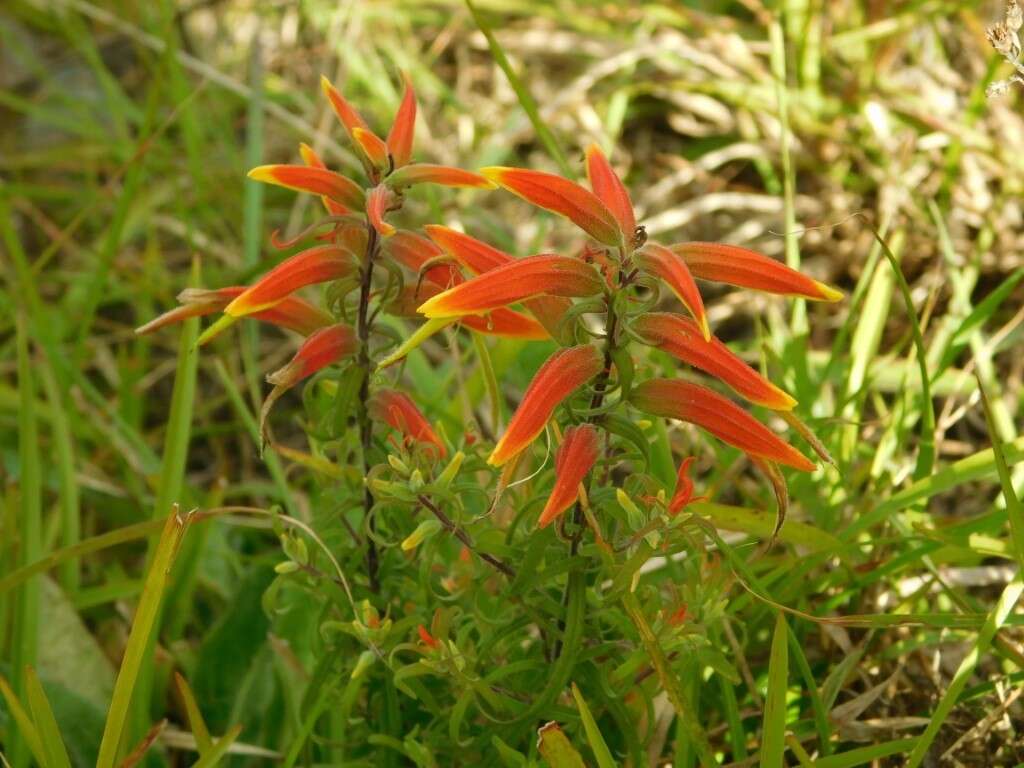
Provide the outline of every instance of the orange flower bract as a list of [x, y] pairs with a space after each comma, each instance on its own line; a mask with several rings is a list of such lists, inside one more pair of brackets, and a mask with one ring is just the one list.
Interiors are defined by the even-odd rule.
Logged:
[[556, 519], [574, 504], [579, 496], [579, 487], [598, 457], [599, 442], [597, 429], [592, 424], [584, 424], [566, 429], [555, 460], [555, 482], [554, 487], [538, 520], [538, 527], [543, 528]]
[[504, 434], [498, 442], [488, 460], [491, 465], [499, 466], [509, 461], [526, 448], [543, 431], [555, 408], [576, 390], [595, 376], [603, 369], [603, 358], [597, 348], [591, 345], [581, 345], [563, 349], [556, 352], [540, 367], [526, 391]]
[[628, 192], [602, 152], [596, 144], [591, 144], [586, 151], [586, 168], [588, 180], [595, 195], [602, 201], [618, 222], [624, 239], [628, 242], [633, 238], [636, 227], [635, 213]]
[[634, 255], [637, 266], [644, 272], [665, 282], [699, 324], [704, 339], [710, 339], [711, 335], [700, 293], [684, 260], [670, 249], [656, 243], [649, 243]]
[[242, 317], [268, 308], [300, 288], [313, 284], [341, 278], [354, 273], [356, 268], [355, 260], [349, 250], [333, 245], [323, 245], [310, 248], [287, 258], [232, 301], [225, 309], [225, 313], [234, 317]]
[[705, 339], [697, 324], [684, 316], [666, 313], [653, 313], [637, 318], [632, 327], [655, 345], [677, 359], [718, 378], [749, 401], [776, 410], [792, 410], [796, 401], [749, 366], [716, 337]]
[[388, 389], [379, 389], [371, 398], [368, 405], [370, 414], [374, 419], [379, 419], [400, 432], [409, 440], [430, 444], [442, 459], [447, 453], [446, 448], [429, 423], [409, 397], [404, 393]]
[[817, 466], [795, 448], [784, 441], [749, 414], [728, 399], [709, 389], [688, 382], [654, 378], [639, 385], [630, 393], [630, 401], [641, 410], [651, 414], [693, 423], [718, 438], [752, 456], [780, 463], [804, 471], [813, 471]]

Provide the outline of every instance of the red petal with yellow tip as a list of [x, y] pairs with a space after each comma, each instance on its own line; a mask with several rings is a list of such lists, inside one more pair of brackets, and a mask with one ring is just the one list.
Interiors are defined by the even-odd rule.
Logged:
[[[193, 317], [200, 317], [220, 312], [235, 298], [247, 290], [243, 285], [216, 289], [206, 289], [194, 288], [186, 289], [179, 294], [178, 300], [182, 305], [161, 315], [135, 330], [140, 335], [151, 333], [163, 327]], [[331, 316], [322, 310], [297, 297], [290, 296], [268, 309], [253, 314], [252, 318], [307, 335], [332, 322]]]
[[573, 297], [589, 296], [601, 292], [604, 283], [592, 267], [574, 258], [549, 254], [542, 254], [514, 261], [491, 270], [452, 288], [424, 303], [418, 310], [427, 317], [453, 317], [470, 314], [476, 314], [542, 295]]
[[[470, 236], [452, 229], [438, 225], [428, 225], [423, 228], [432, 240], [471, 272], [478, 274], [484, 273], [506, 264], [516, 261], [515, 257]], [[566, 298], [551, 296], [540, 296], [535, 298], [524, 300], [523, 304], [540, 322], [552, 337], [560, 337], [561, 320], [572, 303]]]
[[417, 108], [415, 93], [408, 75], [403, 72], [403, 78], [405, 85], [404, 95], [387, 138], [386, 143], [396, 169], [408, 164], [411, 158]]
[[[544, 340], [550, 338], [548, 331], [537, 321], [521, 313], [505, 308], [500, 308], [483, 315], [471, 315], [461, 318], [462, 324], [475, 331], [489, 335], [530, 340]], [[388, 313], [396, 316], [421, 319], [417, 309], [424, 301], [437, 293], [438, 289], [433, 285], [405, 285], [397, 297], [387, 304]]]
[[671, 250], [657, 243], [648, 243], [635, 254], [635, 262], [642, 271], [665, 282], [694, 318], [697, 322], [705, 339], [710, 339], [711, 335], [706, 316], [702, 299], [696, 284], [684, 260]]
[[298, 191], [303, 191], [327, 197], [340, 203], [353, 210], [362, 210], [364, 202], [363, 190], [353, 181], [342, 175], [323, 168], [291, 165], [265, 165], [252, 169], [247, 176], [252, 179]]
[[393, 201], [393, 197], [391, 191], [383, 185], [379, 185], [371, 190], [367, 198], [367, 206], [366, 210], [368, 219], [373, 227], [381, 236], [388, 237], [395, 233], [395, 228], [383, 219]]
[[488, 463], [497, 466], [504, 464], [524, 450], [543, 431], [555, 408], [576, 390], [595, 376], [603, 369], [603, 357], [596, 347], [588, 344], [562, 349], [556, 352], [540, 367], [526, 391], [504, 434], [488, 459]]
[[325, 76], [321, 76], [321, 86], [335, 113], [351, 137], [354, 128], [359, 127], [368, 130], [368, 125], [358, 112], [340, 93]]
[[634, 236], [636, 225], [635, 214], [628, 192], [602, 152], [596, 144], [591, 144], [586, 151], [586, 165], [588, 181], [595, 195], [602, 201], [618, 222], [625, 241], [630, 242]]
[[705, 340], [699, 327], [689, 318], [679, 315], [664, 313], [652, 313], [637, 318], [633, 325], [634, 330], [658, 347], [679, 360], [718, 378], [747, 400], [774, 410], [790, 410], [797, 403], [792, 397], [763, 377], [736, 355], [724, 344], [713, 335], [710, 340]]
[[236, 298], [224, 309], [227, 314], [236, 317], [246, 316], [271, 307], [298, 289], [310, 285], [344, 277], [353, 274], [356, 269], [356, 263], [350, 252], [333, 244], [314, 247], [298, 253], [284, 260]]
[[620, 227], [615, 217], [598, 197], [578, 184], [553, 174], [530, 170], [502, 167], [481, 168], [481, 173], [487, 178], [533, 204], [566, 217], [597, 240], [608, 245], [617, 246], [621, 243]]
[[370, 130], [356, 126], [352, 131], [352, 138], [373, 165], [381, 170], [388, 167], [389, 158], [387, 144]]
[[671, 246], [671, 250], [685, 260], [692, 274], [698, 278], [776, 294], [802, 297], [807, 299], [832, 302], [841, 300], [844, 296], [841, 292], [790, 268], [781, 262], [759, 253], [742, 247], [709, 242], [685, 242]]
[[285, 388], [293, 386], [300, 381], [325, 367], [350, 355], [357, 349], [358, 343], [354, 330], [346, 324], [336, 324], [318, 330], [308, 337], [288, 364], [267, 376], [267, 381], [277, 387]]
[[[312, 147], [304, 143], [300, 143], [300, 154], [305, 164], [311, 168], [326, 169], [326, 165]], [[348, 208], [340, 203], [326, 196], [321, 196], [322, 201], [329, 214], [336, 215], [343, 215], [350, 212]]]
[[488, 179], [476, 173], [453, 167], [429, 164], [415, 163], [407, 166], [387, 176], [386, 183], [391, 187], [397, 189], [420, 183], [430, 183], [444, 186], [489, 189], [495, 187]]
[[688, 382], [654, 378], [639, 385], [630, 393], [629, 399], [639, 409], [651, 414], [693, 423], [725, 442], [753, 456], [781, 463], [803, 471], [813, 471], [817, 466], [795, 448], [784, 441], [745, 411], [728, 399], [709, 389]]
[[[444, 256], [443, 251], [431, 241], [413, 232], [400, 230], [387, 240], [384, 246], [385, 253], [410, 270], [418, 274], [426, 263]], [[424, 278], [440, 288], [445, 289], [462, 282], [463, 278], [457, 267], [449, 264], [439, 264], [428, 268], [424, 273]]]
[[400, 432], [410, 441], [416, 441], [433, 445], [441, 458], [446, 456], [446, 448], [429, 423], [410, 398], [406, 394], [388, 389], [380, 389], [374, 393], [369, 402], [369, 411], [372, 418], [381, 420]]
[[552, 491], [538, 521], [538, 527], [544, 528], [566, 511], [575, 503], [579, 495], [579, 487], [597, 459], [599, 450], [598, 432], [590, 423], [566, 429], [555, 460], [555, 483]]

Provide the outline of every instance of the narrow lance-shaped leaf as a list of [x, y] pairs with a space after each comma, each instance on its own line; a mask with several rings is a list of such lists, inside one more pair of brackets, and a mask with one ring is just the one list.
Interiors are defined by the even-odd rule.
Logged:
[[586, 167], [588, 180], [595, 195], [602, 201], [618, 222], [625, 242], [629, 242], [633, 239], [636, 228], [635, 214], [628, 192], [602, 152], [596, 144], [591, 144], [586, 151]]
[[590, 266], [574, 258], [549, 254], [542, 254], [522, 259], [503, 265], [452, 288], [424, 303], [418, 310], [427, 317], [443, 317], [476, 314], [542, 295], [577, 297], [593, 295], [602, 291], [603, 284], [596, 271]]
[[440, 165], [417, 163], [407, 165], [389, 175], [386, 179], [386, 183], [391, 187], [397, 189], [421, 183], [430, 183], [442, 186], [487, 189], [494, 188], [494, 184], [486, 178], [476, 173], [458, 168]]
[[386, 144], [396, 169], [408, 164], [411, 159], [417, 107], [414, 89], [408, 74], [403, 72], [403, 77], [405, 88], [402, 100], [387, 138]]
[[330, 198], [353, 210], [363, 210], [364, 194], [361, 187], [349, 178], [325, 168], [281, 164], [259, 166], [251, 170], [248, 175], [251, 179], [280, 186], [297, 191], [303, 191]]
[[702, 242], [685, 242], [671, 246], [671, 250], [680, 256], [687, 264], [691, 273], [698, 278], [771, 293], [801, 297], [813, 300], [833, 302], [843, 299], [843, 293], [790, 268], [781, 262], [746, 248], [725, 244]]
[[378, 389], [369, 401], [369, 411], [371, 416], [382, 421], [402, 433], [407, 440], [431, 445], [442, 459], [448, 454], [443, 443], [426, 419], [406, 393], [388, 389]]
[[543, 431], [555, 408], [577, 389], [598, 374], [603, 369], [603, 358], [597, 348], [591, 345], [581, 345], [557, 351], [541, 366], [528, 387], [519, 406], [510, 421], [507, 430], [498, 442], [487, 462], [498, 467], [507, 462], [526, 448]]
[[395, 227], [383, 219], [393, 201], [393, 194], [386, 186], [378, 185], [371, 190], [367, 198], [367, 217], [374, 229], [383, 237], [389, 237], [395, 233]]
[[568, 218], [592, 237], [606, 245], [617, 246], [621, 244], [620, 227], [615, 217], [596, 195], [577, 184], [554, 174], [530, 170], [504, 167], [481, 168], [481, 173], [490, 180], [533, 204]]
[[544, 528], [560, 516], [574, 504], [579, 496], [580, 485], [597, 460], [599, 448], [598, 434], [594, 425], [584, 424], [566, 429], [555, 459], [555, 484], [538, 521], [538, 527]]
[[679, 360], [718, 378], [750, 402], [776, 410], [791, 410], [797, 402], [792, 397], [763, 377], [736, 355], [724, 344], [714, 336], [706, 340], [700, 328], [690, 318], [668, 313], [653, 313], [637, 318], [632, 328], [656, 346]]
[[651, 414], [693, 423], [725, 442], [753, 456], [776, 462], [805, 471], [813, 471], [817, 466], [795, 448], [784, 441], [749, 414], [728, 399], [709, 389], [688, 382], [654, 378], [639, 385], [630, 393], [630, 401], [641, 410]]
[[287, 258], [233, 300], [225, 309], [226, 314], [236, 317], [249, 315], [272, 306], [302, 287], [345, 277], [354, 273], [356, 269], [356, 263], [351, 253], [346, 249], [332, 245], [323, 245], [310, 248]]
[[[248, 289], [243, 286], [231, 286], [218, 289], [189, 288], [182, 291], [177, 298], [181, 306], [170, 310], [136, 329], [136, 334], [145, 335], [171, 324], [183, 321], [191, 317], [201, 317], [223, 311], [233, 300]], [[251, 314], [252, 318], [307, 335], [332, 322], [332, 316], [298, 296], [288, 296], [267, 309]]]
[[657, 243], [649, 243], [635, 254], [635, 261], [640, 270], [663, 281], [679, 299], [694, 318], [701, 330], [703, 337], [707, 340], [711, 339], [711, 334], [700, 293], [694, 280], [684, 260], [671, 250]]
[[[305, 164], [310, 167], [327, 170], [326, 165], [312, 147], [304, 143], [300, 143], [300, 154]], [[349, 208], [325, 195], [321, 195], [321, 199], [323, 204], [328, 213], [332, 215], [338, 216], [346, 214], [350, 212]]]

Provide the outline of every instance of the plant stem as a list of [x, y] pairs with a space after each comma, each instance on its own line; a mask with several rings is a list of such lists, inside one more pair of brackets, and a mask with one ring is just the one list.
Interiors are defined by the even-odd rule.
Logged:
[[[369, 454], [372, 438], [372, 423], [368, 411], [370, 367], [369, 339], [373, 321], [368, 314], [374, 262], [379, 250], [379, 240], [376, 230], [371, 226], [367, 225], [368, 236], [365, 261], [361, 277], [357, 324], [357, 335], [360, 343], [357, 362], [362, 374], [359, 392], [357, 418], [359, 427], [363, 473], [365, 478], [369, 471]], [[368, 485], [364, 485], [364, 518], [367, 522], [368, 531], [367, 540], [367, 571], [370, 590], [375, 593], [379, 592], [380, 586], [378, 577], [379, 557], [373, 535], [375, 525], [371, 513], [374, 502], [372, 493]]]
[[421, 495], [417, 498], [421, 504], [433, 514], [446, 530], [460, 540], [468, 549], [476, 554], [484, 561], [509, 578], [513, 580], [516, 576], [515, 570], [499, 559], [485, 552], [478, 552], [471, 538], [465, 530], [458, 526], [436, 505], [427, 496]]

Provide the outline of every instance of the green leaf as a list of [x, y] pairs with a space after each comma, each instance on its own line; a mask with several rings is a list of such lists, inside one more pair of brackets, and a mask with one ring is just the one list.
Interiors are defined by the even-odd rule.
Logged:
[[550, 722], [538, 729], [538, 750], [550, 768], [586, 768], [582, 758], [578, 752], [569, 741], [557, 723]]
[[577, 705], [587, 738], [598, 764], [599, 768], [616, 768], [616, 764], [609, 750], [601, 732], [590, 710], [577, 685], [573, 683], [571, 687], [572, 693]]
[[788, 688], [788, 627], [781, 611], [776, 617], [776, 623], [772, 641], [768, 672], [768, 681], [763, 720], [761, 748], [759, 765], [763, 768], [782, 768], [784, 761], [786, 722], [786, 696]]
[[34, 668], [28, 666], [25, 671], [26, 681], [26, 694], [30, 710], [40, 738], [45, 756], [45, 768], [70, 768], [70, 759], [52, 709]]

